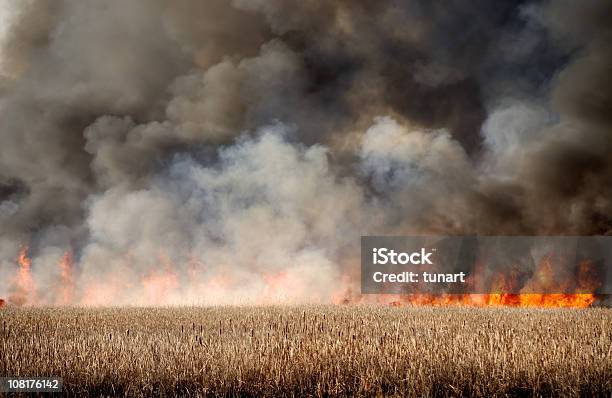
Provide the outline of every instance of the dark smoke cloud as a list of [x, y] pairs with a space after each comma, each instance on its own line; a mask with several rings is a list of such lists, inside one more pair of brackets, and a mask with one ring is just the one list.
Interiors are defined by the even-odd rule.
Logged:
[[608, 77], [612, 71], [612, 50], [609, 44], [612, 34], [612, 7], [609, 3], [598, 1], [575, 2], [557, 1], [546, 5], [542, 17], [558, 45], [572, 49], [573, 56], [554, 78], [550, 99], [550, 106], [559, 119], [545, 128], [538, 141], [525, 150], [524, 158], [520, 163], [520, 177], [528, 191], [528, 202], [523, 206], [529, 210], [529, 216], [540, 221], [535, 225], [562, 233], [609, 234], [612, 223], [610, 216], [612, 208], [610, 187], [612, 166], [610, 154], [612, 147], [612, 116], [612, 86]]
[[[292, 280], [305, 271], [317, 276], [294, 289], [290, 300], [308, 299], [310, 287], [319, 286], [315, 296], [323, 300], [332, 281], [354, 269], [359, 235], [368, 233], [599, 234], [610, 232], [612, 208], [612, 102], [610, 86], [612, 6], [604, 0], [572, 1], [357, 1], [209, 0], [151, 1], [3, 0], [0, 9], [0, 151], [0, 274], [7, 282], [0, 285], [0, 297], [7, 292], [15, 257], [21, 245], [30, 245], [39, 283], [51, 283], [58, 260], [66, 249], [74, 250], [81, 286], [106, 278], [134, 281], [157, 270], [165, 257], [180, 265], [176, 283], [186, 287], [170, 301], [181, 303], [203, 296], [226, 297], [241, 285], [244, 300], [260, 296], [271, 273]], [[216, 285], [220, 264], [233, 282]], [[208, 270], [187, 284], [194, 263]], [[117, 302], [148, 302], [131, 296], [118, 294]], [[263, 250], [264, 236], [274, 249]]]

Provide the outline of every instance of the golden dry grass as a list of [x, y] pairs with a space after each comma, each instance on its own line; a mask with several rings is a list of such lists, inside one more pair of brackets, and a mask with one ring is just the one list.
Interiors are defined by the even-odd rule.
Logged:
[[572, 310], [357, 307], [310, 306], [302, 307], [75, 309], [2, 309], [0, 313], [0, 374], [15, 376], [63, 376], [67, 395], [147, 396], [154, 395], [198, 396], [207, 395], [326, 396], [330, 395], [475, 396], [610, 396], [612, 392], [612, 309]]

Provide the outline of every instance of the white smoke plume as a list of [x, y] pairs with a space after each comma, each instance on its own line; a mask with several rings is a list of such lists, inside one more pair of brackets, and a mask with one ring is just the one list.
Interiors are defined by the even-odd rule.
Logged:
[[131, 305], [329, 302], [358, 285], [359, 236], [370, 234], [608, 234], [612, 229], [612, 187], [610, 93], [612, 5], [605, 1], [454, 1], [436, 4], [426, 1], [248, 1], [0, 0], [0, 298], [14, 304]]

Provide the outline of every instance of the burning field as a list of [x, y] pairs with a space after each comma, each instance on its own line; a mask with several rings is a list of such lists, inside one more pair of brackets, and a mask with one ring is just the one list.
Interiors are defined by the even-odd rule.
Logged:
[[[12, 306], [79, 306], [84, 307], [113, 305], [114, 301], [103, 301], [118, 294], [126, 294], [115, 289], [135, 290], [141, 292], [139, 297], [123, 304], [131, 306], [185, 304], [184, 292], [193, 289], [192, 281], [179, 281], [177, 268], [166, 259], [161, 258], [159, 267], [144, 275], [139, 280], [129, 281], [102, 281], [79, 288], [75, 283], [74, 267], [72, 254], [68, 251], [61, 257], [57, 265], [58, 276], [53, 285], [53, 291], [45, 293], [46, 286], [36, 286], [32, 277], [32, 261], [28, 255], [28, 249], [25, 247], [20, 250], [13, 273], [8, 282], [10, 294], [7, 300], [1, 298], [0, 309], [8, 304]], [[499, 286], [500, 293], [476, 294], [387, 294], [365, 295], [358, 293], [352, 293], [351, 284], [341, 283], [335, 288], [330, 300], [334, 304], [386, 304], [392, 306], [439, 306], [504, 307], [577, 308], [587, 308], [593, 306], [608, 306], [609, 295], [596, 295], [595, 291], [599, 285], [594, 281], [578, 278], [581, 293], [510, 293], [505, 290], [513, 281], [508, 279], [505, 274], [494, 277], [495, 281], [506, 281]], [[301, 282], [295, 277], [291, 278], [285, 271], [274, 275], [270, 274], [262, 276], [263, 294], [257, 298], [255, 304], [286, 304], [292, 300], [292, 291]], [[224, 278], [216, 278], [201, 287], [202, 300], [194, 301], [190, 305], [217, 305], [230, 302], [235, 305], [249, 303], [244, 297], [234, 297], [235, 301], [231, 302], [227, 298], [237, 289], [233, 274], [227, 273]], [[533, 278], [526, 284], [533, 284], [543, 280], [554, 281], [550, 257], [546, 256], [543, 261], [536, 269]], [[212, 292], [217, 296], [207, 297]], [[567, 283], [561, 280], [560, 285]], [[592, 292], [584, 294], [584, 290]]]
[[[584, 307], [606, 303], [601, 286], [569, 289], [540, 263], [520, 263], [514, 271], [521, 279], [500, 272], [500, 285], [481, 296], [362, 297], [359, 293], [359, 240], [362, 235], [579, 236], [609, 235], [612, 231], [612, 130], [610, 90], [612, 5], [606, 0], [483, 1], [434, 4], [429, 1], [309, 0], [290, 5], [282, 0], [176, 0], [92, 1], [0, 0], [0, 299], [4, 306], [110, 306], [373, 303], [413, 303], [564, 307]], [[594, 281], [606, 281], [612, 274], [604, 263]], [[534, 282], [552, 288], [528, 292]]]
[[[71, 395], [384, 395], [569, 396], [610, 395], [610, 308], [612, 288], [612, 244], [600, 244], [612, 234], [612, 3], [608, 0], [503, 0], [493, 1], [365, 0], [0, 0], [0, 263], [1, 375], [62, 375]], [[359, 240], [363, 237], [549, 237], [597, 240], [597, 256], [586, 258], [542, 246], [516, 257], [513, 250], [497, 250], [506, 256], [476, 258], [468, 282], [482, 288], [460, 293], [444, 285], [439, 293], [365, 294]]]

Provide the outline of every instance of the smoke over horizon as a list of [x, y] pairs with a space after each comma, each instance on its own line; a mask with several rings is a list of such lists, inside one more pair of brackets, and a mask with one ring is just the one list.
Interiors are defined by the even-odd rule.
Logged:
[[[331, 302], [340, 291], [358, 286], [359, 236], [377, 234], [592, 235], [612, 233], [612, 4], [604, 0], [502, 1], [390, 1], [177, 0], [94, 1], [0, 0], [0, 297], [17, 304], [151, 304], [307, 302]], [[27, 278], [19, 274], [18, 258], [30, 273]]]

